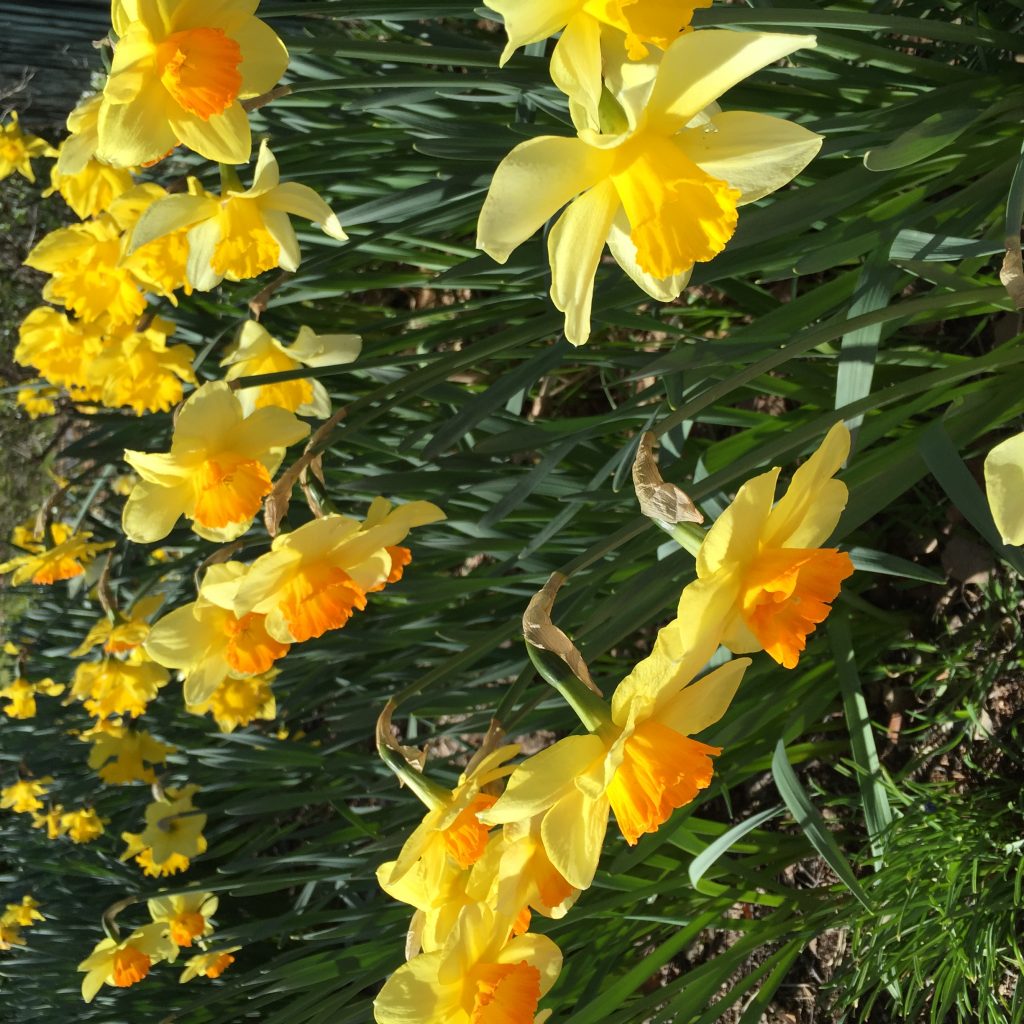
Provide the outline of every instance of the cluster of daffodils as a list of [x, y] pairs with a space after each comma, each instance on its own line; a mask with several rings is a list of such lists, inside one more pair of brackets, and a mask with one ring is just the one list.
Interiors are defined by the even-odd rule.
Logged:
[[786, 493], [775, 503], [778, 468], [748, 481], [699, 543], [685, 535], [696, 556], [697, 579], [682, 590], [676, 617], [660, 630], [652, 650], [615, 688], [609, 703], [601, 699], [585, 671], [576, 679], [553, 680], [580, 718], [583, 729], [513, 766], [519, 746], [483, 747], [450, 791], [420, 774], [391, 737], [388, 723], [382, 754], [429, 809], [394, 861], [381, 865], [377, 878], [386, 893], [415, 908], [407, 948], [409, 960], [388, 980], [374, 1004], [378, 1024], [496, 1021], [530, 1024], [560, 969], [561, 955], [549, 938], [529, 932], [532, 913], [560, 919], [594, 880], [611, 816], [629, 846], [665, 825], [674, 810], [691, 802], [711, 784], [719, 748], [694, 738], [725, 715], [751, 660], [736, 657], [701, 675], [720, 646], [737, 655], [764, 651], [781, 665], [792, 669], [853, 568], [847, 553], [821, 546], [832, 532], [847, 501], [847, 487], [833, 477], [849, 454], [850, 432], [838, 423], [813, 455], [797, 470]]
[[548, 236], [552, 302], [565, 316], [565, 337], [576, 346], [588, 341], [595, 274], [606, 243], [619, 267], [649, 296], [664, 303], [680, 296], [696, 263], [709, 261], [722, 252], [737, 229], [739, 207], [770, 194], [794, 179], [820, 150], [822, 138], [793, 122], [757, 113], [721, 109], [717, 100], [743, 79], [799, 49], [816, 45], [814, 36], [689, 29], [694, 8], [710, 6], [710, 0], [669, 4], [658, 0], [611, 4], [577, 0], [553, 4], [529, 0], [487, 0], [487, 6], [503, 16], [508, 37], [503, 62], [518, 48], [562, 31], [549, 63], [553, 82], [566, 95], [577, 138], [541, 136], [518, 145], [497, 168], [479, 218], [477, 245], [500, 263], [564, 207]]
[[23, 929], [31, 927], [36, 923], [45, 919], [39, 908], [40, 904], [31, 895], [27, 894], [22, 897], [20, 902], [7, 904], [4, 911], [0, 916], [0, 951], [10, 950], [12, 946], [25, 944], [26, 940], [23, 934]]
[[182, 949], [201, 949], [186, 961], [179, 981], [185, 983], [196, 977], [217, 978], [234, 962], [238, 946], [218, 948], [210, 945], [214, 930], [212, 919], [219, 905], [218, 897], [208, 892], [194, 892], [181, 895], [158, 896], [147, 901], [150, 922], [139, 927], [122, 939], [110, 916], [107, 921], [108, 936], [98, 943], [91, 954], [79, 964], [78, 970], [85, 973], [81, 988], [84, 1001], [91, 1002], [103, 985], [124, 988], [137, 984], [147, 976], [154, 965], [162, 961], [175, 963]]
[[[267, 535], [251, 537], [244, 562], [212, 547], [189, 569], [162, 570], [160, 549], [150, 549], [146, 583], [123, 579], [140, 555], [59, 518], [91, 467], [60, 485], [38, 517], [17, 527], [9, 540], [14, 553], [0, 565], [13, 584], [51, 585], [78, 579], [71, 593], [103, 608], [71, 655], [73, 666], [60, 682], [23, 667], [24, 651], [0, 682], [3, 715], [23, 721], [65, 707], [89, 768], [105, 786], [151, 786], [139, 831], [121, 831], [122, 857], [153, 879], [182, 874], [206, 851], [206, 816], [195, 803], [197, 785], [168, 785], [169, 772], [185, 760], [177, 748], [142, 726], [152, 704], [175, 678], [182, 683], [186, 712], [212, 716], [223, 733], [278, 716], [272, 684], [290, 648], [341, 628], [383, 588], [398, 583], [413, 557], [405, 542], [413, 529], [445, 518], [435, 504], [374, 499], [359, 515], [342, 514], [307, 485], [306, 470], [318, 471], [321, 442], [340, 420], [315, 372], [355, 361], [363, 343], [354, 333], [319, 334], [306, 325], [284, 340], [247, 318], [209, 365], [219, 363], [223, 379], [200, 380], [193, 346], [176, 339], [175, 308], [183, 296], [299, 267], [302, 256], [291, 217], [305, 218], [338, 242], [347, 238], [329, 204], [307, 185], [285, 180], [266, 138], [254, 145], [247, 112], [288, 91], [277, 84], [288, 66], [288, 51], [273, 30], [256, 16], [257, 0], [146, 2], [113, 0], [110, 71], [101, 90], [83, 99], [67, 119], [68, 136], [57, 150], [22, 131], [15, 114], [0, 135], [0, 177], [16, 170], [34, 182], [33, 159], [54, 158], [47, 195], [59, 193], [78, 220], [41, 238], [24, 263], [46, 275], [41, 304], [21, 322], [15, 360], [40, 375], [22, 389], [18, 401], [30, 416], [52, 414], [61, 406], [139, 416], [173, 411], [171, 436], [161, 447], [159, 430], [141, 430], [139, 448], [123, 451], [131, 472], [95, 495], [123, 494], [122, 533], [132, 545], [157, 545], [179, 529], [215, 546], [238, 542], [265, 512]], [[150, 900], [151, 921], [122, 940], [108, 919], [107, 936], [81, 965], [87, 1002], [103, 984], [129, 986], [195, 940], [204, 951], [190, 960], [181, 979], [218, 976], [232, 960], [232, 949], [206, 950], [216, 899], [206, 894]], [[67, 808], [60, 803], [61, 786], [24, 766], [0, 793], [0, 809], [25, 817], [51, 841], [110, 842], [111, 821], [93, 807]], [[291, 531], [280, 529], [294, 486], [302, 482], [313, 518]], [[165, 607], [186, 578], [197, 580], [194, 601]], [[198, 161], [183, 150], [220, 165], [215, 189]], [[183, 166], [156, 181], [175, 149]], [[291, 447], [307, 442], [308, 449], [282, 470]], [[259, 316], [281, 278], [262, 292]], [[328, 420], [310, 441], [313, 419]]]

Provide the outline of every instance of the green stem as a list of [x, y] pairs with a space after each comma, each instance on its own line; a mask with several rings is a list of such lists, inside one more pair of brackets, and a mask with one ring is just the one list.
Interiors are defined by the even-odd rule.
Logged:
[[611, 716], [609, 706], [574, 676], [567, 676], [563, 674], [565, 666], [562, 661], [527, 642], [526, 647], [528, 655], [540, 675], [561, 694], [589, 731], [596, 732], [611, 723]]

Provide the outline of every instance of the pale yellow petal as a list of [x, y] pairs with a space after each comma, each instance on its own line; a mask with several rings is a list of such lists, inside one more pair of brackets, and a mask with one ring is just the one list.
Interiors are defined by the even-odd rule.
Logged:
[[316, 224], [330, 237], [343, 241], [348, 239], [338, 219], [324, 199], [314, 189], [296, 182], [286, 182], [274, 188], [261, 197], [260, 204], [262, 208], [277, 210], [307, 219]]
[[170, 533], [192, 498], [191, 484], [184, 484], [174, 487], [166, 487], [142, 480], [137, 483], [126, 501], [122, 516], [122, 527], [126, 536], [135, 543], [151, 543], [162, 539]]
[[252, 145], [251, 133], [248, 117], [240, 103], [234, 102], [220, 114], [213, 115], [205, 120], [184, 110], [176, 104], [168, 105], [167, 114], [170, 127], [181, 143], [207, 159], [225, 164], [243, 164], [249, 161]]
[[1002, 442], [993, 449], [986, 458], [984, 468], [987, 495], [996, 526], [1004, 543], [1012, 545], [1024, 545], [1024, 431]]
[[657, 710], [656, 720], [684, 736], [694, 735], [718, 721], [725, 713], [733, 699], [746, 669], [752, 662], [747, 658], [738, 658], [730, 661], [683, 689], [679, 693], [665, 701]]
[[501, 15], [504, 21], [508, 42], [499, 63], [504, 65], [517, 48], [545, 39], [558, 32], [581, 6], [580, 0], [485, 0], [485, 6]]
[[774, 468], [746, 482], [741, 488], [734, 500], [716, 521], [707, 534], [699, 551], [696, 562], [698, 576], [705, 579], [725, 566], [746, 563], [756, 555], [772, 508], [779, 469]]
[[278, 35], [264, 22], [257, 18], [250, 18], [237, 28], [227, 33], [239, 43], [243, 56], [243, 61], [239, 68], [242, 78], [240, 94], [242, 98], [255, 97], [270, 91], [285, 73], [289, 60], [288, 50]]
[[609, 803], [606, 797], [591, 799], [575, 788], [545, 813], [541, 826], [541, 837], [549, 859], [556, 870], [575, 888], [582, 890], [589, 888], [597, 868], [608, 824]]
[[613, 256], [620, 267], [645, 293], [662, 302], [672, 301], [678, 297], [686, 286], [692, 274], [692, 268], [665, 279], [658, 279], [641, 268], [637, 261], [637, 248], [632, 239], [630, 226], [624, 210], [620, 208], [612, 223], [608, 238], [608, 244]]

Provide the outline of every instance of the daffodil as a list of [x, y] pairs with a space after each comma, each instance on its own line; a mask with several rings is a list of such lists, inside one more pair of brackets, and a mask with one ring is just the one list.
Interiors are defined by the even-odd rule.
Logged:
[[175, 753], [175, 748], [163, 743], [144, 730], [136, 730], [123, 725], [109, 725], [88, 737], [92, 745], [88, 760], [89, 767], [98, 773], [99, 777], [108, 784], [120, 784], [138, 781], [152, 784], [156, 779], [152, 766], [164, 763], [168, 755]]
[[199, 715], [210, 713], [222, 733], [230, 733], [240, 727], [246, 727], [256, 720], [271, 721], [277, 716], [276, 700], [271, 688], [272, 681], [278, 673], [275, 668], [263, 674], [241, 678], [228, 676], [206, 700], [186, 705], [186, 712]]
[[83, 641], [72, 653], [71, 657], [80, 657], [101, 644], [107, 654], [123, 654], [141, 645], [148, 635], [151, 627], [147, 620], [163, 605], [164, 597], [160, 593], [139, 598], [127, 613], [112, 613], [97, 620], [90, 629]]
[[[71, 319], [65, 313], [48, 306], [40, 306], [29, 312], [19, 326], [19, 341], [14, 353], [15, 360], [21, 365], [33, 367], [51, 384], [67, 387], [88, 387], [88, 369], [104, 349], [103, 330], [100, 324]], [[99, 400], [99, 389], [90, 392], [90, 397]]]
[[117, 40], [99, 114], [98, 156], [119, 167], [155, 161], [181, 143], [207, 159], [230, 164], [247, 163], [252, 148], [248, 118], [239, 100], [264, 94], [276, 84], [288, 65], [288, 52], [278, 36], [252, 13], [257, 5], [253, 0], [223, 0], [209, 5], [193, 0], [171, 4], [155, 4], [137, 0], [113, 0], [112, 21]]
[[[322, 367], [350, 363], [358, 357], [362, 344], [360, 336], [350, 334], [318, 335], [309, 327], [301, 326], [292, 345], [286, 347], [256, 321], [248, 320], [243, 326], [236, 342], [227, 352], [220, 365], [228, 367], [225, 379], [231, 381], [244, 377], [278, 373], [308, 367]], [[316, 378], [306, 377], [243, 388], [237, 394], [247, 415], [257, 408], [274, 405], [307, 416], [326, 418], [331, 413], [331, 402], [324, 385]]]
[[15, 945], [23, 945], [27, 942], [22, 934], [20, 926], [13, 922], [7, 922], [0, 918], [0, 951], [8, 951]]
[[510, 921], [482, 904], [464, 908], [447, 940], [439, 950], [421, 953], [399, 968], [388, 980], [374, 1002], [374, 1015], [378, 1024], [520, 1024], [534, 1024], [540, 999], [549, 991], [560, 973], [562, 958], [558, 948], [548, 937], [529, 933], [509, 939]]
[[517, 766], [498, 801], [479, 816], [487, 824], [531, 823], [531, 831], [540, 838], [551, 866], [573, 888], [583, 890], [590, 886], [599, 860], [611, 810], [626, 841], [633, 846], [643, 834], [657, 831], [676, 809], [692, 801], [712, 781], [713, 759], [721, 750], [690, 738], [718, 720], [728, 708], [750, 659], [733, 660], [694, 682], [693, 677], [717, 646], [713, 633], [697, 636], [679, 659], [670, 658], [659, 645], [616, 687], [609, 710], [594, 696], [588, 733], [564, 738]]
[[15, 171], [30, 182], [35, 183], [35, 175], [31, 165], [31, 159], [43, 156], [51, 157], [56, 155], [56, 151], [43, 139], [23, 132], [20, 126], [17, 111], [12, 111], [8, 122], [0, 125], [0, 182]]
[[206, 851], [207, 844], [202, 832], [208, 818], [194, 807], [192, 800], [199, 787], [194, 784], [179, 789], [167, 788], [162, 797], [150, 803], [145, 810], [146, 827], [141, 834], [123, 833], [122, 838], [128, 846], [120, 858], [137, 857], [145, 851], [152, 866], [159, 869], [168, 864], [184, 862], [186, 867], [193, 857]]
[[166, 923], [154, 922], [137, 929], [125, 939], [119, 941], [109, 937], [100, 941], [89, 956], [78, 965], [78, 971], [85, 972], [81, 990], [84, 1001], [90, 1003], [104, 984], [122, 988], [134, 985], [146, 977], [154, 963], [162, 961], [174, 962], [179, 949], [168, 936]]
[[45, 920], [44, 916], [38, 909], [40, 905], [30, 894], [25, 894], [19, 903], [8, 903], [0, 921], [16, 924], [21, 927], [32, 927], [36, 922]]
[[102, 93], [93, 93], [83, 97], [68, 115], [66, 124], [69, 134], [59, 148], [56, 165], [62, 175], [75, 176], [85, 169], [88, 164], [95, 159], [98, 142], [98, 121], [100, 108], [102, 104]]
[[49, 784], [53, 781], [52, 777], [45, 777], [37, 780], [20, 779], [14, 783], [0, 790], [0, 809], [9, 809], [15, 813], [33, 813], [40, 810], [44, 806], [41, 798], [47, 794]]
[[675, 637], [713, 608], [720, 622], [722, 642], [735, 653], [750, 653], [763, 650], [785, 668], [795, 668], [808, 636], [827, 616], [842, 582], [854, 572], [849, 555], [836, 549], [820, 547], [834, 529], [848, 498], [847, 485], [833, 478], [849, 454], [851, 437], [843, 422], [833, 426], [816, 452], [796, 471], [785, 495], [773, 505], [780, 468], [775, 468], [743, 484], [732, 503], [710, 528], [696, 556], [697, 580], [685, 588], [680, 599], [675, 626], [661, 634], [670, 647], [687, 642]]
[[190, 859], [184, 855], [173, 853], [165, 859], [157, 863], [154, 859], [152, 850], [142, 840], [141, 834], [123, 832], [120, 837], [127, 844], [126, 849], [120, 857], [122, 861], [133, 858], [146, 876], [157, 878], [170, 876], [188, 870], [190, 863]]
[[234, 598], [249, 568], [238, 561], [211, 565], [204, 576], [197, 600], [172, 611], [155, 624], [146, 642], [147, 653], [161, 665], [181, 671], [184, 677], [184, 693], [186, 705], [206, 705], [229, 678], [262, 675], [288, 652], [289, 646], [269, 636], [264, 625], [265, 616], [254, 612], [237, 615], [233, 612]]
[[310, 427], [285, 410], [271, 407], [258, 410], [246, 418], [238, 400], [227, 383], [217, 381], [204, 384], [191, 395], [178, 412], [170, 452], [150, 453], [126, 450], [124, 458], [141, 477], [124, 506], [123, 521], [124, 533], [133, 541], [147, 543], [163, 539], [182, 515], [192, 521], [194, 531], [208, 540], [229, 541], [246, 532], [272, 488], [271, 480], [280, 465], [287, 446], [307, 437]]
[[[408, 561], [408, 551], [398, 546], [412, 528], [444, 519], [444, 513], [430, 502], [417, 501], [393, 508], [390, 502], [378, 497], [370, 506], [365, 522], [332, 513], [275, 538], [270, 552], [255, 560], [233, 597], [235, 615], [243, 616], [253, 612], [266, 616], [265, 627], [270, 636], [282, 643], [301, 642], [345, 625], [355, 609], [365, 609], [368, 594], [400, 578], [403, 565]], [[218, 599], [211, 590], [211, 600]]]
[[213, 927], [210, 920], [216, 912], [218, 905], [218, 897], [208, 891], [181, 895], [156, 897], [147, 900], [147, 906], [153, 921], [166, 924], [172, 941], [179, 947], [191, 947], [194, 940], [203, 938], [213, 933]]
[[87, 531], [74, 531], [71, 526], [60, 522], [51, 524], [49, 530], [53, 545], [49, 548], [39, 542], [27, 548], [27, 553], [0, 564], [0, 573], [13, 572], [11, 583], [16, 586], [28, 581], [38, 585], [46, 585], [81, 575], [98, 553], [114, 546], [113, 542], [91, 542], [92, 533]]
[[61, 824], [63, 830], [75, 844], [87, 844], [100, 837], [104, 832], [104, 822], [93, 808], [82, 808], [82, 809], [63, 813], [61, 817]]
[[984, 470], [987, 494], [994, 521], [1004, 543], [1011, 545], [1024, 545], [1024, 431], [1005, 440], [993, 448], [985, 459]]
[[64, 834], [65, 830], [62, 820], [64, 809], [63, 805], [55, 804], [46, 809], [44, 813], [32, 812], [32, 827], [40, 829], [45, 828], [48, 840], [56, 840]]
[[123, 241], [121, 228], [110, 214], [104, 213], [91, 220], [52, 231], [36, 244], [25, 259], [25, 265], [52, 275], [43, 288], [44, 299], [63, 305], [84, 321], [97, 321], [103, 318], [112, 326], [126, 325], [140, 317], [146, 308], [146, 285], [122, 264]]
[[185, 967], [179, 980], [180, 983], [186, 983], [198, 976], [214, 979], [218, 978], [236, 959], [232, 954], [240, 950], [240, 946], [232, 946], [222, 950], [214, 950], [193, 956], [185, 963]]
[[506, 763], [518, 754], [519, 746], [510, 743], [475, 759], [460, 776], [454, 789], [447, 791], [424, 777], [408, 778], [409, 784], [428, 807], [427, 813], [403, 846], [386, 882], [394, 886], [423, 859], [435, 851], [444, 850], [462, 869], [468, 869], [482, 857], [487, 849], [489, 826], [483, 825], [476, 815], [493, 805], [498, 798], [486, 788], [509, 775], [513, 768]]
[[56, 399], [61, 395], [59, 389], [51, 387], [42, 386], [42, 380], [31, 381], [29, 386], [19, 389], [16, 394], [16, 403], [32, 420], [55, 415], [57, 411]]
[[73, 174], [66, 173], [61, 170], [60, 154], [68, 142], [59, 147], [58, 160], [51, 168], [50, 187], [42, 193], [44, 199], [58, 192], [77, 217], [83, 220], [103, 212], [108, 209], [113, 200], [133, 186], [133, 177], [127, 169], [112, 167], [94, 159], [88, 160], [78, 172]]
[[109, 656], [98, 662], [83, 662], [76, 667], [68, 699], [80, 699], [90, 715], [102, 719], [117, 715], [130, 715], [136, 717], [143, 715], [149, 702], [155, 698], [157, 691], [169, 681], [169, 673], [146, 656], [140, 648], [134, 648], [125, 659]]
[[646, 293], [663, 302], [676, 298], [685, 286], [695, 263], [711, 260], [723, 250], [737, 227], [738, 207], [762, 198], [792, 180], [820, 149], [821, 137], [791, 122], [757, 113], [718, 110], [715, 102], [729, 88], [769, 64], [816, 41], [810, 36], [707, 30], [683, 35], [669, 46], [659, 64], [613, 64], [606, 70], [607, 102], [598, 107], [591, 97], [580, 95], [572, 105], [578, 138], [538, 137], [518, 145], [497, 168], [479, 218], [477, 245], [501, 263], [566, 203], [570, 204], [548, 235], [552, 301], [565, 315], [565, 336], [576, 346], [588, 340], [595, 273], [606, 242], [619, 265]]
[[290, 271], [298, 270], [301, 254], [289, 214], [313, 221], [330, 237], [344, 241], [347, 237], [327, 203], [310, 187], [294, 182], [280, 183], [278, 163], [265, 142], [261, 146], [251, 189], [226, 187], [219, 198], [204, 192], [193, 184], [189, 193], [171, 195], [152, 204], [141, 216], [132, 233], [128, 251], [129, 255], [170, 233], [187, 231], [188, 251], [187, 278], [195, 289], [207, 292], [223, 280], [238, 281], [249, 279], [275, 267]]
[[19, 678], [0, 689], [0, 698], [6, 699], [9, 703], [2, 709], [8, 717], [15, 719], [31, 719], [37, 714], [36, 695], [56, 696], [64, 692], [64, 686], [48, 678], [34, 682]]

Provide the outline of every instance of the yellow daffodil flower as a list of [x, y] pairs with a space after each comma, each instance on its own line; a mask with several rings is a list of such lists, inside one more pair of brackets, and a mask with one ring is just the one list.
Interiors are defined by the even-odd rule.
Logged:
[[37, 780], [31, 780], [21, 779], [12, 784], [0, 790], [0, 809], [9, 809], [15, 813], [33, 813], [43, 808], [43, 801], [39, 798], [46, 795], [48, 791], [48, 785], [54, 780], [48, 776]]
[[280, 183], [278, 163], [265, 142], [261, 146], [251, 189], [227, 187], [219, 198], [200, 190], [193, 182], [189, 193], [172, 195], [153, 203], [141, 216], [132, 233], [128, 251], [129, 255], [170, 233], [187, 231], [188, 251], [187, 278], [196, 290], [208, 291], [225, 279], [236, 281], [250, 279], [276, 266], [288, 271], [298, 270], [301, 254], [289, 214], [307, 219], [318, 225], [328, 236], [343, 242], [347, 237], [327, 203], [310, 187], [294, 182]]
[[247, 163], [251, 150], [251, 131], [240, 100], [264, 94], [276, 84], [288, 65], [288, 52], [278, 36], [252, 13], [257, 5], [250, 0], [221, 0], [213, 5], [191, 0], [170, 4], [154, 4], [137, 0], [113, 0], [112, 21], [117, 40], [99, 114], [98, 156], [117, 167], [154, 162], [180, 143], [210, 160], [231, 164]]
[[57, 388], [42, 386], [43, 382], [39, 380], [30, 382], [30, 386], [19, 389], [16, 394], [16, 403], [27, 415], [32, 420], [55, 415], [57, 411], [56, 399], [60, 396], [60, 392]]
[[120, 856], [122, 861], [134, 856], [144, 869], [148, 864], [156, 873], [169, 873], [187, 868], [192, 858], [206, 851], [207, 844], [202, 832], [208, 818], [194, 807], [192, 799], [199, 790], [197, 785], [188, 785], [180, 789], [166, 788], [163, 798], [150, 802], [145, 811], [146, 826], [141, 834], [121, 833], [128, 849]]
[[46, 828], [47, 839], [56, 840], [64, 834], [65, 830], [62, 820], [64, 809], [62, 804], [51, 805], [43, 814], [32, 812], [32, 828]]
[[33, 683], [20, 678], [0, 689], [0, 698], [6, 699], [8, 703], [3, 710], [6, 715], [13, 719], [30, 719], [36, 716], [37, 707], [35, 698], [37, 694], [55, 696], [62, 693], [65, 687], [48, 678]]
[[26, 941], [22, 934], [21, 929], [16, 923], [4, 921], [0, 918], [0, 951], [7, 951], [16, 945], [25, 945]]
[[[255, 560], [234, 596], [234, 612], [241, 617], [253, 612], [266, 616], [265, 627], [270, 636], [282, 643], [301, 642], [345, 625], [355, 609], [365, 609], [367, 595], [401, 578], [403, 566], [412, 558], [407, 549], [398, 546], [412, 528], [445, 519], [443, 512], [430, 502], [417, 501], [393, 508], [390, 502], [378, 497], [371, 505], [364, 523], [343, 515], [330, 514], [275, 538], [270, 552]], [[220, 600], [211, 590], [211, 600]]]
[[472, 867], [484, 854], [487, 848], [489, 827], [481, 823], [476, 814], [494, 805], [497, 797], [484, 789], [509, 775], [513, 768], [506, 763], [519, 753], [519, 745], [511, 744], [500, 747], [481, 758], [477, 757], [460, 776], [454, 789], [448, 791], [422, 776], [407, 777], [409, 784], [428, 808], [428, 812], [406, 841], [386, 881], [388, 885], [397, 885], [422, 859], [434, 852], [444, 850], [463, 870]]
[[50, 187], [42, 193], [44, 199], [58, 192], [77, 217], [83, 220], [106, 211], [114, 200], [133, 186], [133, 177], [127, 169], [115, 168], [94, 159], [89, 159], [78, 172], [73, 174], [66, 173], [61, 170], [60, 153], [68, 143], [64, 142], [60, 148], [57, 161], [51, 168]]
[[419, 954], [398, 969], [386, 983], [374, 1002], [374, 1016], [378, 1024], [487, 1024], [534, 1024], [540, 999], [549, 991], [560, 973], [562, 958], [557, 946], [547, 937], [529, 933], [509, 939], [511, 923], [482, 904], [464, 908], [442, 949]]
[[643, 834], [657, 831], [676, 809], [692, 801], [712, 781], [712, 758], [721, 750], [689, 738], [722, 718], [738, 687], [750, 659], [733, 660], [696, 681], [691, 681], [718, 644], [714, 635], [701, 635], [679, 659], [669, 658], [659, 646], [616, 687], [610, 710], [595, 697], [592, 702], [597, 711], [588, 734], [568, 736], [517, 766], [499, 800], [479, 816], [487, 824], [529, 823], [534, 837], [538, 833], [552, 867], [572, 888], [588, 889], [597, 867], [611, 810], [626, 841], [633, 846]]
[[245, 727], [257, 720], [273, 721], [277, 714], [276, 701], [271, 688], [272, 681], [278, 673], [275, 668], [261, 675], [242, 678], [227, 676], [208, 699], [194, 704], [186, 704], [186, 712], [198, 715], [210, 713], [222, 733], [230, 733], [240, 727]]
[[123, 244], [121, 228], [110, 214], [104, 213], [89, 221], [52, 231], [36, 244], [25, 259], [25, 265], [52, 275], [43, 290], [43, 299], [63, 305], [84, 321], [97, 321], [104, 317], [111, 326], [126, 325], [139, 318], [146, 308], [145, 291], [149, 288], [121, 263]]
[[235, 958], [232, 954], [240, 950], [241, 946], [233, 946], [219, 951], [211, 951], [193, 956], [185, 963], [185, 967], [179, 980], [180, 983], [186, 983], [198, 976], [214, 979], [218, 978], [229, 966], [235, 962]]
[[733, 502], [710, 528], [696, 556], [697, 580], [685, 588], [680, 598], [675, 628], [663, 630], [663, 639], [671, 644], [686, 644], [674, 637], [704, 615], [719, 617], [722, 641], [733, 653], [751, 653], [762, 649], [785, 668], [795, 668], [808, 636], [827, 616], [842, 582], [854, 572], [849, 555], [836, 549], [819, 547], [833, 531], [849, 495], [845, 484], [832, 478], [850, 453], [850, 434], [844, 424], [838, 423], [832, 427], [817, 451], [796, 471], [785, 495], [773, 506], [779, 471], [778, 467], [743, 484]]
[[1010, 545], [1024, 545], [1024, 431], [1001, 442], [991, 450], [985, 460], [984, 471], [988, 500], [996, 526], [1004, 543]]
[[68, 699], [77, 699], [82, 701], [87, 712], [95, 718], [102, 719], [117, 715], [128, 715], [139, 717], [144, 714], [148, 703], [154, 699], [158, 690], [169, 682], [169, 673], [146, 656], [141, 648], [134, 648], [124, 660], [109, 656], [98, 662], [83, 662], [76, 667]]
[[210, 920], [216, 912], [218, 905], [218, 897], [208, 892], [201, 892], [182, 895], [156, 897], [147, 900], [147, 906], [153, 921], [166, 924], [169, 930], [169, 937], [179, 947], [192, 947], [193, 940], [203, 938], [213, 933], [213, 927]]
[[92, 734], [88, 738], [92, 745], [88, 760], [89, 767], [98, 773], [99, 777], [108, 784], [123, 784], [137, 781], [151, 784], [157, 780], [152, 765], [163, 764], [169, 754], [174, 753], [176, 748], [162, 743], [146, 731], [132, 729], [124, 725], [109, 725], [102, 730]]
[[81, 657], [97, 646], [102, 645], [105, 652], [111, 654], [121, 654], [126, 653], [141, 645], [148, 635], [151, 627], [147, 620], [160, 608], [165, 598], [159, 593], [138, 599], [127, 614], [116, 613], [112, 616], [104, 616], [95, 622], [82, 642], [71, 654], [72, 657]]
[[39, 542], [30, 546], [11, 541], [28, 550], [28, 554], [17, 556], [0, 565], [0, 573], [13, 572], [11, 582], [15, 587], [27, 581], [39, 585], [47, 585], [81, 575], [99, 552], [114, 547], [114, 542], [91, 542], [92, 533], [87, 531], [74, 532], [71, 526], [60, 522], [51, 524], [49, 532], [54, 546], [48, 548]]
[[91, 399], [98, 400], [100, 391], [90, 389], [87, 370], [104, 349], [103, 330], [100, 324], [70, 319], [65, 313], [48, 306], [40, 306], [29, 312], [19, 326], [19, 341], [13, 355], [20, 365], [33, 367], [51, 384], [67, 387], [87, 388]]
[[[237, 340], [226, 354], [220, 365], [228, 367], [225, 379], [230, 382], [241, 377], [270, 374], [310, 367], [322, 367], [350, 363], [358, 357], [363, 343], [358, 335], [318, 335], [309, 327], [301, 326], [292, 346], [286, 346], [276, 339], [258, 322], [250, 320], [243, 325]], [[278, 406], [301, 415], [325, 418], [331, 414], [331, 402], [324, 385], [315, 378], [307, 377], [239, 389], [237, 394], [247, 416], [258, 407]]]
[[95, 158], [98, 141], [98, 120], [102, 99], [102, 92], [86, 95], [67, 116], [66, 125], [69, 135], [60, 146], [57, 158], [57, 166], [61, 174], [67, 176], [76, 176]]
[[238, 400], [227, 383], [217, 381], [204, 384], [191, 395], [178, 412], [170, 452], [148, 453], [126, 450], [124, 458], [141, 477], [125, 504], [122, 521], [125, 534], [134, 542], [149, 543], [165, 538], [182, 515], [192, 521], [192, 529], [204, 538], [222, 542], [235, 539], [248, 529], [272, 486], [271, 480], [280, 465], [287, 447], [309, 435], [309, 427], [289, 412], [275, 407], [260, 409], [245, 418]]
[[128, 987], [137, 983], [146, 977], [154, 963], [162, 961], [173, 962], [177, 956], [178, 948], [167, 935], [167, 926], [161, 922], [154, 922], [136, 930], [124, 940], [118, 941], [108, 937], [100, 941], [89, 956], [77, 966], [78, 971], [86, 973], [82, 983], [82, 996], [86, 1003], [91, 1002], [103, 984], [123, 988]]
[[19, 903], [7, 904], [2, 920], [8, 923], [12, 922], [22, 927], [31, 927], [35, 922], [45, 920], [44, 916], [38, 909], [40, 905], [31, 895], [25, 894]]
[[61, 817], [61, 824], [63, 830], [75, 844], [87, 844], [100, 837], [104, 832], [104, 822], [92, 807], [63, 813]]
[[30, 162], [32, 158], [56, 156], [56, 152], [49, 144], [40, 138], [23, 132], [20, 126], [17, 112], [12, 111], [8, 122], [0, 125], [0, 182], [16, 171], [30, 182], [35, 183], [35, 175]]
[[816, 42], [812, 36], [706, 30], [683, 35], [668, 47], [659, 65], [612, 65], [606, 72], [609, 102], [600, 108], [583, 93], [571, 104], [578, 138], [538, 137], [518, 145], [496, 170], [479, 218], [477, 246], [501, 263], [562, 207], [570, 204], [548, 235], [552, 301], [565, 315], [565, 337], [578, 346], [588, 341], [595, 273], [606, 242], [619, 265], [647, 295], [668, 302], [682, 293], [695, 263], [710, 260], [723, 250], [736, 228], [738, 207], [764, 197], [793, 179], [819, 151], [821, 137], [791, 122], [756, 113], [719, 111], [714, 103], [729, 88], [774, 61]]
[[288, 652], [289, 644], [280, 642], [268, 635], [264, 623], [265, 615], [252, 612], [239, 616], [232, 611], [235, 596], [248, 571], [248, 567], [238, 562], [230, 561], [210, 566], [204, 577], [197, 600], [172, 611], [154, 625], [145, 645], [148, 655], [163, 666], [181, 671], [184, 677], [184, 696], [187, 705], [204, 705], [211, 701], [221, 686], [231, 677], [257, 676], [265, 673]]

